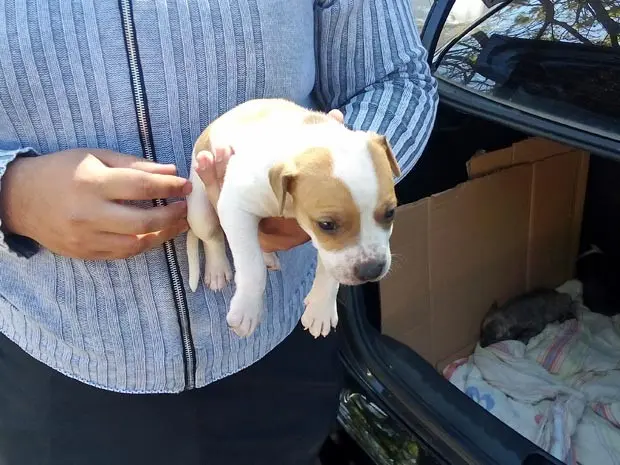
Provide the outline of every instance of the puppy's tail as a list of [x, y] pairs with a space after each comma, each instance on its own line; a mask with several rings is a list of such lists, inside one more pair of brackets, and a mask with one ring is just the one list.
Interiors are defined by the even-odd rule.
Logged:
[[199, 239], [190, 228], [187, 234], [186, 246], [188, 262], [189, 278], [189, 283], [190, 289], [194, 292], [197, 290], [200, 273], [199, 248]]

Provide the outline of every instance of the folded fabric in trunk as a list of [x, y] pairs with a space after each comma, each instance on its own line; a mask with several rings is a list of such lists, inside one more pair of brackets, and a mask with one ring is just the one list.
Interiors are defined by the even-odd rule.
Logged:
[[[503, 341], [482, 349], [478, 344], [472, 355], [449, 364], [443, 371], [444, 377], [488, 411], [552, 455], [568, 464], [597, 465], [617, 465], [620, 454], [620, 315], [609, 317], [594, 313], [580, 303], [576, 318], [562, 323], [551, 323], [526, 345], [518, 341]], [[562, 286], [557, 290], [569, 292], [580, 302], [581, 294], [578, 282], [571, 281], [568, 286]]]

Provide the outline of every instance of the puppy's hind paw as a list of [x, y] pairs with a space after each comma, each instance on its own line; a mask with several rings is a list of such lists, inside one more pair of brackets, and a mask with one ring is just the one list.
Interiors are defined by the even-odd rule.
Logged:
[[224, 258], [219, 260], [212, 259], [207, 261], [204, 279], [205, 285], [214, 291], [222, 290], [232, 278], [233, 274], [230, 264], [227, 258]]

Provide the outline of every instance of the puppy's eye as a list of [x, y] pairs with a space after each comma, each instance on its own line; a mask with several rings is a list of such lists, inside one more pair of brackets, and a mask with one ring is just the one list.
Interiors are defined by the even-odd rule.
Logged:
[[391, 221], [394, 218], [395, 214], [395, 208], [390, 208], [392, 209], [389, 209], [385, 212], [384, 217], [387, 221]]
[[319, 221], [317, 223], [320, 229], [321, 229], [326, 232], [332, 232], [336, 231], [338, 226], [335, 222], [331, 221]]

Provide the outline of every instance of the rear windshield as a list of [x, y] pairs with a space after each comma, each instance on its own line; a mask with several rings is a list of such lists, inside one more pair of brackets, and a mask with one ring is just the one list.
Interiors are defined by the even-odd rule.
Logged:
[[495, 12], [467, 34], [441, 52], [436, 62], [436, 76], [506, 104], [595, 133], [620, 140], [620, 0], [527, 0], [513, 2]]

